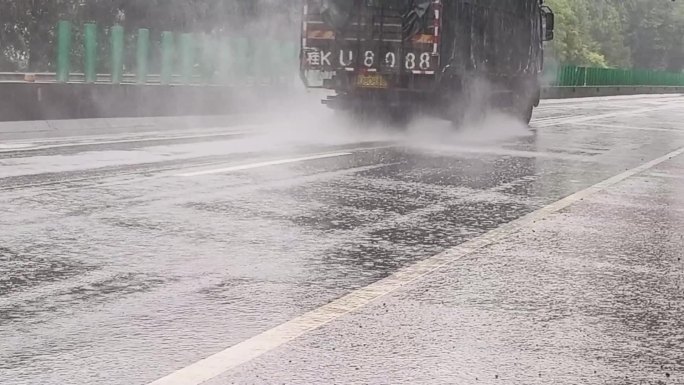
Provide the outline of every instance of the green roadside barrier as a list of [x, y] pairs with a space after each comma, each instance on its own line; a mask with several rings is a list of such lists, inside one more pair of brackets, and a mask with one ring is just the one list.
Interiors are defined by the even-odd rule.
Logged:
[[71, 46], [71, 36], [72, 32], [71, 23], [67, 21], [59, 21], [57, 29], [57, 65], [56, 78], [57, 82], [64, 83], [68, 82], [70, 74]]
[[232, 62], [233, 58], [231, 48], [232, 50], [231, 40], [226, 38], [218, 41], [217, 43], [219, 46], [218, 50], [217, 67], [217, 82], [222, 85], [228, 85], [234, 78], [232, 75]]
[[558, 69], [553, 86], [570, 87], [599, 86], [684, 86], [684, 73], [675, 73], [663, 71], [618, 69], [608, 68], [598, 68], [564, 65]]
[[169, 31], [164, 31], [161, 36], [161, 64], [160, 83], [163, 85], [167, 85], [171, 84], [173, 76], [174, 45], [174, 38], [173, 33]]
[[97, 79], [97, 25], [92, 23], [84, 25], [84, 65], [85, 83], [94, 83]]
[[[98, 63], [105, 60], [108, 64], [110, 83], [117, 84], [130, 81], [140, 85], [148, 84], [151, 79], [158, 79], [158, 84], [169, 85], [176, 83], [209, 85], [213, 84], [243, 86], [254, 85], [277, 85], [292, 79], [297, 70], [298, 47], [295, 43], [268, 38], [260, 39], [242, 36], [219, 36], [212, 34], [176, 33], [165, 30], [157, 35], [148, 28], [139, 28], [133, 36], [127, 36], [123, 26], [117, 24], [105, 30], [109, 40], [104, 49], [99, 48], [98, 24], [87, 23], [82, 26], [82, 51], [72, 52], [73, 27], [70, 21], [60, 21], [56, 28], [57, 43], [56, 80], [63, 83], [70, 82], [72, 55], [81, 54], [78, 60], [83, 62], [84, 81], [91, 84], [97, 82]], [[124, 65], [129, 62], [127, 58], [129, 43], [136, 45], [129, 53], [134, 54], [134, 77], [126, 76]], [[158, 68], [158, 75], [150, 75], [150, 62]]]
[[150, 31], [147, 29], [139, 29], [137, 39], [136, 61], [137, 67], [137, 84], [147, 84], [148, 68], [149, 53], [150, 37]]
[[201, 83], [206, 85], [211, 84], [220, 83], [220, 77], [218, 73], [220, 70], [221, 48], [220, 41], [214, 37], [207, 34], [202, 34], [200, 39], [201, 41], [200, 48], [200, 64], [199, 62]]
[[123, 67], [124, 45], [124, 29], [121, 25], [116, 25], [111, 28], [110, 32], [111, 62], [111, 82], [114, 84], [120, 84], [123, 79]]
[[243, 37], [237, 37], [232, 39], [232, 65], [233, 85], [242, 85], [246, 84], [248, 76], [250, 75], [250, 65], [251, 65], [249, 56], [249, 43], [247, 39]]
[[183, 33], [180, 37], [180, 47], [181, 75], [182, 83], [187, 85], [192, 83], [194, 70], [195, 58], [195, 40], [193, 34], [189, 33]]

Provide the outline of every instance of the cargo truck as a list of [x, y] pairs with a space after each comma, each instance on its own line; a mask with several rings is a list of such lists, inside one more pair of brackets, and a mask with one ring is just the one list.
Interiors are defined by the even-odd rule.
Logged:
[[460, 124], [472, 109], [479, 111], [492, 106], [506, 108], [526, 122], [530, 121], [533, 109], [540, 101], [540, 77], [544, 62], [544, 42], [553, 39], [554, 13], [540, 0], [304, 0], [301, 39], [300, 70], [301, 77], [307, 87], [329, 89], [332, 94], [322, 101], [332, 108], [360, 114], [367, 112], [385, 112], [391, 116], [404, 116], [419, 113], [436, 114]]

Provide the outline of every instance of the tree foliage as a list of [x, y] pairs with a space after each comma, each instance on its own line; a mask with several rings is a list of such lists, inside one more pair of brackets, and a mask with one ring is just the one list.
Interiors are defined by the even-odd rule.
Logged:
[[561, 63], [606, 67], [630, 67], [681, 71], [684, 66], [684, 3], [665, 0], [545, 0], [556, 12], [557, 26], [557, 38], [551, 45], [552, 56]]
[[[22, 70], [45, 71], [54, 68], [55, 25], [59, 19], [71, 19], [78, 26], [86, 22], [95, 22], [104, 27], [120, 22], [129, 31], [142, 27], [151, 28], [154, 37], [164, 30], [225, 34], [232, 34], [240, 31], [261, 36], [296, 38], [298, 31], [299, 0], [0, 0], [0, 71]], [[681, 71], [684, 66], [684, 2], [665, 0], [544, 0], [556, 13], [556, 40], [550, 44], [549, 57], [561, 63], [607, 67], [632, 67]]]

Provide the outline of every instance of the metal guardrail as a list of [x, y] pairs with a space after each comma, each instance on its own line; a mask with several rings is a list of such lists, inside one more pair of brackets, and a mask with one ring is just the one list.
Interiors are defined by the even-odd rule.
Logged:
[[[0, 83], [4, 82], [15, 83], [57, 83], [57, 73], [28, 73], [6, 72], [0, 72]], [[86, 76], [82, 73], [70, 73], [68, 83], [86, 83]], [[111, 84], [112, 76], [109, 74], [97, 74], [95, 83], [107, 84]], [[122, 83], [127, 84], [136, 84], [138, 79], [136, 74], [122, 74]], [[161, 84], [161, 76], [157, 74], [148, 74], [146, 84]], [[172, 83], [180, 84], [182, 80], [180, 75], [173, 75]], [[198, 84], [201, 78], [197, 76]]]
[[[672, 73], [657, 71], [612, 69], [569, 66], [561, 66], [556, 73], [546, 72], [543, 77], [551, 80], [547, 86], [554, 87], [633, 87], [637, 86], [650, 87], [684, 87], [684, 73]], [[216, 82], [197, 74], [167, 74], [167, 84], [222, 85], [245, 82], [249, 84], [255, 84], [262, 83], [267, 84], [283, 76], [262, 76], [258, 79], [254, 76], [246, 76], [226, 82]], [[0, 72], [0, 83], [60, 83], [58, 73], [44, 73]], [[141, 83], [138, 74], [126, 73], [117, 76], [122, 84], [162, 84], [162, 74], [150, 74], [145, 76], [145, 82]], [[113, 84], [114, 75], [108, 74], [95, 74], [94, 84]], [[86, 73], [69, 73], [66, 83], [86, 83]]]
[[549, 99], [583, 98], [594, 97], [619, 96], [636, 95], [653, 95], [658, 94], [662, 95], [669, 94], [684, 94], [684, 86], [576, 86], [552, 86], [542, 88], [542, 99]]
[[[22, 81], [73, 83], [149, 84], [181, 84], [224, 85], [228, 83], [244, 83], [246, 79], [255, 84], [271, 83], [276, 79], [287, 77], [290, 72], [294, 73], [299, 52], [295, 41], [237, 35], [233, 36], [213, 36], [209, 34], [165, 31], [152, 37], [149, 29], [141, 28], [131, 34], [118, 24], [108, 28], [109, 42], [104, 45], [104, 55], [98, 44], [103, 28], [93, 23], [87, 23], [82, 26], [76, 25], [66, 20], [60, 20], [55, 30], [57, 58], [54, 77], [40, 75], [30, 76]], [[133, 59], [135, 70], [136, 74], [124, 74], [125, 59]], [[96, 74], [97, 63], [107, 63], [109, 75]], [[155, 76], [148, 75], [151, 61], [157, 63], [159, 74]], [[77, 62], [81, 64], [84, 74], [73, 74], [71, 66]], [[75, 46], [81, 47], [82, 51], [76, 56]], [[158, 42], [159, 50], [152, 49]], [[273, 62], [282, 64], [274, 67]], [[135, 55], [131, 57], [131, 47]]]
[[[284, 83], [287, 81], [282, 77], [262, 78], [261, 79], [246, 77], [242, 78], [240, 84], [236, 81], [222, 84], [214, 82], [207, 82], [201, 75], [194, 75], [189, 83], [184, 75], [176, 74], [171, 75], [170, 85], [190, 85], [213, 86], [221, 86], [242, 84], [253, 85], [269, 85], [275, 82]], [[31, 73], [9, 72], [0, 72], [0, 83], [8, 83], [45, 84], [60, 83], [56, 73]], [[147, 75], [145, 83], [139, 83], [137, 74], [126, 73], [121, 76], [121, 84], [135, 85], [158, 85], [162, 84], [162, 77], [158, 74], [151, 74]], [[82, 73], [70, 73], [68, 80], [65, 84], [88, 84], [86, 81], [86, 75]], [[112, 84], [112, 74], [97, 74], [94, 84]]]
[[552, 86], [558, 86], [562, 87], [567, 86], [573, 87], [596, 86], [684, 86], [684, 73], [679, 73], [662, 71], [630, 69], [602, 68], [584, 67], [568, 65], [564, 65], [555, 70], [548, 70], [545, 77], [552, 78]]

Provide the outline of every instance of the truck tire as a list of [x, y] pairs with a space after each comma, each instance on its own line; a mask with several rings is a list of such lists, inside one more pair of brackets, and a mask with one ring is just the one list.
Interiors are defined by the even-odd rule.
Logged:
[[530, 123], [532, 119], [534, 109], [534, 105], [530, 103], [527, 107], [522, 109], [520, 113], [520, 117], [523, 123], [529, 126]]
[[452, 126], [453, 127], [458, 129], [463, 127], [465, 123], [466, 113], [465, 108], [461, 105], [450, 106], [450, 107], [447, 113], [446, 119], [450, 121]]
[[525, 78], [519, 80], [513, 88], [513, 109], [512, 114], [526, 125], [530, 123], [532, 118], [534, 109], [539, 103], [541, 91], [537, 78]]

